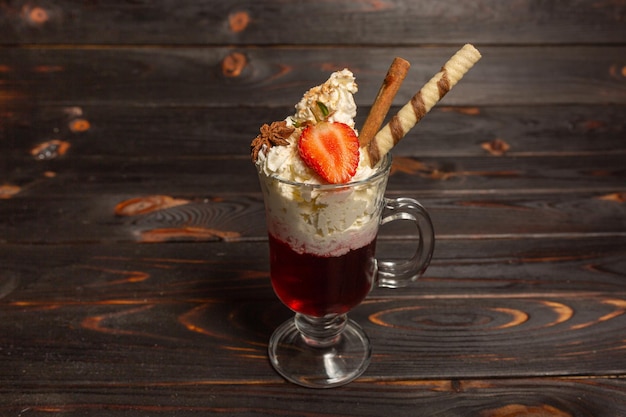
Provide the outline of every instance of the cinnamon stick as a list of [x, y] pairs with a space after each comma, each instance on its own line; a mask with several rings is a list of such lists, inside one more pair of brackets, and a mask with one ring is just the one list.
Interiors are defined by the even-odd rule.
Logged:
[[467, 44], [447, 61], [438, 73], [429, 80], [400, 110], [374, 137], [368, 144], [367, 150], [372, 167], [415, 126], [450, 89], [459, 82], [464, 75], [481, 57], [480, 53], [473, 45]]
[[393, 61], [385, 77], [373, 104], [362, 128], [359, 133], [359, 142], [361, 147], [367, 147], [369, 143], [380, 128], [391, 106], [392, 102], [409, 70], [410, 63], [402, 58], [396, 57]]

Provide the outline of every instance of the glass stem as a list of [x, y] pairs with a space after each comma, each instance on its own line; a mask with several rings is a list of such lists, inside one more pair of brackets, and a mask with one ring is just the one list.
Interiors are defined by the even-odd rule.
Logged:
[[296, 314], [295, 319], [295, 324], [302, 336], [304, 340], [309, 346], [323, 348], [331, 346], [338, 342], [347, 323], [347, 314], [333, 315], [329, 315], [322, 317], [314, 317], [301, 314]]

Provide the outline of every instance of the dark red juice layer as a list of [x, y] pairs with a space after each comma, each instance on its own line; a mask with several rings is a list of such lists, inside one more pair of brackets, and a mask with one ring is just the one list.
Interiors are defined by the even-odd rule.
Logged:
[[372, 286], [376, 271], [374, 256], [376, 239], [360, 249], [352, 250], [342, 256], [330, 257], [296, 253], [285, 243], [270, 234], [269, 239], [271, 279], [274, 290], [280, 300], [293, 310], [300, 313], [317, 317], [321, 317], [330, 314], [340, 314], [345, 313], [360, 303], [368, 294]]

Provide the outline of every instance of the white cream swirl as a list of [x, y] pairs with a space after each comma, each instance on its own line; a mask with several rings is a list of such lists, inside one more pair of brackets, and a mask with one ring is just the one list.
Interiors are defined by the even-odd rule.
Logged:
[[[303, 128], [297, 127], [288, 139], [289, 145], [264, 148], [259, 152], [256, 164], [264, 193], [269, 231], [278, 238], [289, 244], [294, 251], [312, 253], [322, 256], [338, 256], [368, 244], [376, 235], [384, 186], [384, 182], [373, 187], [363, 184], [353, 187], [341, 187], [331, 191], [324, 191], [311, 187], [294, 185], [289, 183], [320, 184], [325, 183], [301, 158], [298, 151], [298, 141]], [[356, 106], [353, 96], [358, 90], [353, 73], [345, 69], [332, 74], [326, 82], [307, 91], [296, 107], [296, 114], [286, 119], [288, 126], [300, 126], [306, 122], [315, 123], [319, 120], [314, 111], [319, 108], [317, 102], [322, 102], [329, 112], [328, 120], [332, 122], [342, 122], [355, 129]], [[371, 168], [367, 153], [361, 150], [358, 170], [351, 182], [361, 181], [372, 176], [379, 167]]]

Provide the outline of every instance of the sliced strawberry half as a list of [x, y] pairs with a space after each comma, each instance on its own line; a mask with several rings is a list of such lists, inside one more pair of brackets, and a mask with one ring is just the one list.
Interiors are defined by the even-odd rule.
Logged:
[[333, 184], [346, 183], [355, 175], [359, 161], [359, 142], [354, 130], [346, 124], [338, 122], [320, 122], [314, 125], [307, 126], [303, 131], [299, 139], [298, 148], [299, 153], [304, 162], [326, 181]]

